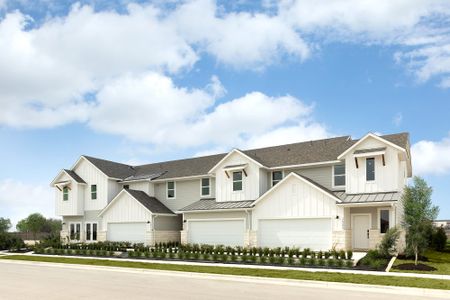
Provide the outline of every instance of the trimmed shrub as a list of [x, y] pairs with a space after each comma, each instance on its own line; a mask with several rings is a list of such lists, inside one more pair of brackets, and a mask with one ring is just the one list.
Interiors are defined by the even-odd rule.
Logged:
[[351, 260], [353, 256], [353, 252], [350, 250], [348, 250], [347, 253], [347, 259]]
[[347, 260], [345, 264], [347, 268], [353, 268], [353, 261], [351, 260]]
[[344, 260], [343, 259], [339, 259], [336, 261], [336, 265], [339, 267], [343, 267], [344, 265]]
[[434, 230], [434, 231], [432, 235], [432, 245], [434, 249], [441, 252], [445, 250], [447, 242], [447, 236], [444, 228], [442, 226]]
[[305, 265], [306, 265], [307, 260], [305, 256], [304, 258], [303, 254], [302, 256], [299, 260], [300, 265], [304, 266]]
[[318, 261], [318, 265], [321, 266], [325, 266], [325, 260], [323, 258], [319, 258]]
[[336, 260], [332, 258], [331, 258], [327, 260], [327, 266], [332, 267], [334, 267], [336, 264]]
[[395, 227], [387, 230], [378, 246], [378, 251], [379, 255], [385, 258], [388, 258], [392, 256], [396, 251], [396, 245], [398, 240], [400, 236], [400, 231]]
[[339, 253], [339, 259], [345, 259], [346, 257], [346, 255], [344, 254], [346, 254], [344, 250], [340, 250]]
[[313, 266], [316, 264], [316, 259], [313, 257], [312, 257], [308, 259], [307, 262], [308, 265]]

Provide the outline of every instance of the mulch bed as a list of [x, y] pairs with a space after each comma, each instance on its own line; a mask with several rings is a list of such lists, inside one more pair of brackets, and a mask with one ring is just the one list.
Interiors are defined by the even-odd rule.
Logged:
[[416, 265], [413, 263], [405, 263], [393, 267], [394, 269], [403, 270], [408, 270], [427, 271], [433, 271], [437, 270], [437, 269], [428, 265], [420, 263], [417, 265]]

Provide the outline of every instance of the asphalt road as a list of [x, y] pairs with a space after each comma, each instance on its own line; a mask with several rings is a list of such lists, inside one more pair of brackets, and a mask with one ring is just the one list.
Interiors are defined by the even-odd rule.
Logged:
[[[30, 263], [2, 262], [0, 264], [0, 299], [12, 300], [19, 299], [106, 299], [110, 300], [115, 299], [133, 300], [138, 299], [280, 299], [334, 299], [357, 300], [388, 299], [393, 300], [406, 298], [404, 294], [393, 293], [383, 288], [371, 288], [364, 290], [353, 290], [353, 288], [344, 288], [329, 287], [322, 283], [313, 286], [299, 282], [258, 279], [244, 279], [237, 277], [228, 278], [204, 275], [200, 274], [129, 270], [124, 269], [114, 270], [101, 268], [91, 269], [84, 267], [57, 265], [42, 265]], [[407, 295], [408, 300], [420, 299], [424, 300], [437, 298]]]

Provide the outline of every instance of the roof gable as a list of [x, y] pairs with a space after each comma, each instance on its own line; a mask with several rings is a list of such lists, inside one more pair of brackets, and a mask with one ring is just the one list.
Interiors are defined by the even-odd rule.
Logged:
[[265, 168], [265, 166], [258, 161], [253, 158], [249, 156], [243, 152], [237, 149], [234, 149], [231, 151], [218, 162], [207, 172], [209, 173], [213, 173], [219, 166], [225, 162], [231, 157], [235, 154], [239, 155], [243, 157], [251, 162], [255, 163], [257, 165], [262, 168]]
[[405, 148], [400, 146], [397, 144], [390, 141], [391, 140], [397, 140], [398, 135], [393, 136], [395, 135], [387, 136], [379, 136], [372, 133], [368, 133], [368, 134], [364, 136], [364, 137], [357, 141], [351, 146], [338, 156], [338, 159], [342, 159], [347, 155], [353, 150], [363, 143], [369, 139], [374, 139], [377, 141], [387, 145], [397, 150], [402, 152], [406, 152]]

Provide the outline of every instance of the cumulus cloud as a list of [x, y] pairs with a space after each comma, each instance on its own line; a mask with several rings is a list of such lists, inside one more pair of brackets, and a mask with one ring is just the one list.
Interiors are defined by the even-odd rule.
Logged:
[[433, 174], [434, 175], [444, 175], [450, 173], [450, 133], [449, 136], [444, 138], [439, 141], [433, 141], [423, 140], [416, 143], [411, 147], [412, 155], [414, 172], [419, 175]]
[[0, 180], [0, 197], [1, 217], [9, 217], [14, 225], [15, 226], [19, 220], [25, 218], [30, 214], [38, 211], [47, 217], [55, 217], [54, 206], [54, 191], [46, 184], [36, 184], [28, 183], [11, 179]]
[[139, 75], [126, 75], [121, 77], [102, 88], [97, 95], [98, 102], [92, 111], [89, 126], [98, 131], [120, 135], [135, 141], [149, 143], [161, 146], [190, 147], [197, 147], [209, 144], [223, 146], [245, 145], [246, 141], [253, 140], [252, 144], [256, 144], [256, 140], [265, 139], [265, 134], [280, 127], [296, 128], [297, 132], [291, 132], [297, 139], [306, 135], [315, 136], [322, 135], [325, 131], [320, 124], [305, 124], [312, 113], [312, 107], [307, 105], [300, 100], [289, 95], [278, 97], [271, 97], [259, 92], [251, 92], [241, 97], [216, 104], [217, 94], [223, 95], [223, 87], [217, 77], [212, 77], [212, 82], [203, 89], [190, 89], [176, 86], [170, 77], [151, 72]]

